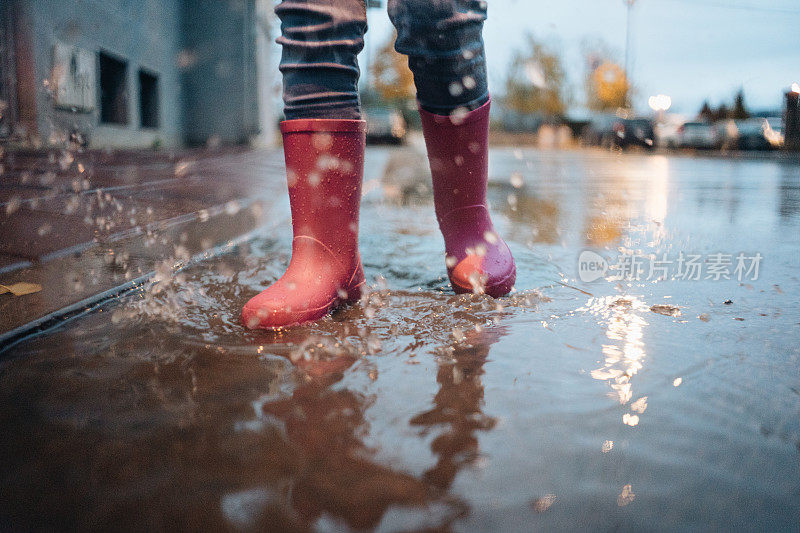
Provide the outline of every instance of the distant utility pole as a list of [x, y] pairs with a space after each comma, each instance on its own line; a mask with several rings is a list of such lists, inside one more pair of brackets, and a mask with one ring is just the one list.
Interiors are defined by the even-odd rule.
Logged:
[[784, 133], [784, 145], [787, 150], [800, 152], [800, 84], [794, 83], [791, 90], [786, 93], [786, 108], [784, 114], [784, 123], [783, 127]]
[[631, 20], [631, 11], [636, 0], [623, 0], [623, 1], [627, 7], [626, 20], [626, 34], [625, 53], [624, 68], [625, 78], [627, 86], [626, 85], [625, 101], [626, 107], [630, 108], [630, 63], [629, 65], [630, 57]]

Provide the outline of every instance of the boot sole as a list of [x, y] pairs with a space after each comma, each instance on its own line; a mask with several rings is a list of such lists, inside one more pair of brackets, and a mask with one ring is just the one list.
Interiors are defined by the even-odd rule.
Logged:
[[[509, 294], [513, 288], [516, 280], [516, 267], [514, 266], [509, 273], [499, 280], [485, 287], [484, 294], [488, 295], [494, 298], [498, 298]], [[470, 294], [474, 292], [472, 287], [465, 287], [450, 279], [451, 285], [456, 294]], [[510, 284], [506, 290], [505, 287], [509, 282], [511, 280]]]

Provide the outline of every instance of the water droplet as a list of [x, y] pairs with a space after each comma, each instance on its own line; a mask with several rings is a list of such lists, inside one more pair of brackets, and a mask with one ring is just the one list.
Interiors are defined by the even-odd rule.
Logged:
[[238, 213], [241, 207], [238, 201], [232, 200], [225, 204], [225, 213], [230, 216], [232, 216]]
[[59, 159], [59, 166], [62, 171], [66, 170], [70, 167], [74, 160], [74, 156], [71, 153], [64, 151], [61, 155]]
[[639, 418], [637, 415], [633, 415], [629, 413], [625, 413], [623, 416], [623, 423], [630, 426], [636, 426], [639, 422]]
[[555, 501], [557, 497], [553, 494], [546, 494], [544, 497], [535, 499], [531, 504], [535, 512], [540, 513], [547, 511], [552, 505]]
[[16, 195], [11, 197], [6, 206], [6, 215], [9, 216], [18, 210], [21, 205], [21, 198]]
[[64, 213], [68, 215], [72, 214], [79, 208], [80, 204], [80, 196], [76, 195], [72, 195], [67, 201], [65, 205]]
[[174, 172], [177, 177], [181, 177], [187, 174], [193, 163], [192, 161], [179, 161], [175, 166]]
[[316, 133], [312, 135], [312, 144], [314, 148], [320, 151], [324, 152], [330, 149], [333, 143], [333, 136], [327, 133]]
[[624, 486], [620, 494], [617, 499], [617, 503], [619, 507], [625, 506], [629, 504], [634, 501], [635, 495], [632, 491], [632, 486], [629, 484]]
[[292, 187], [296, 184], [297, 180], [297, 174], [293, 171], [291, 169], [287, 169], [287, 186]]
[[48, 186], [54, 183], [57, 175], [53, 172], [46, 172], [39, 177], [39, 181], [42, 186]]
[[631, 404], [631, 409], [639, 414], [644, 413], [647, 407], [647, 396], [644, 396]]
[[450, 115], [451, 122], [455, 125], [459, 125], [463, 123], [466, 118], [469, 114], [469, 110], [465, 107], [458, 107], [451, 112]]
[[469, 275], [468, 279], [473, 289], [473, 294], [484, 294], [487, 277], [479, 272], [475, 271]]

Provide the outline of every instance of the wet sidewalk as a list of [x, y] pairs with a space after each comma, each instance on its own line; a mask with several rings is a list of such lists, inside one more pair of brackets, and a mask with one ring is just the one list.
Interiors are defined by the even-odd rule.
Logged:
[[276, 197], [269, 188], [281, 185], [283, 170], [282, 153], [278, 150], [260, 153], [229, 149], [225, 151], [187, 150], [176, 152], [88, 152], [66, 151], [5, 153], [0, 178], [0, 285], [25, 291], [42, 287], [40, 292], [13, 297], [10, 292], [0, 296], [0, 344], [65, 315], [81, 311], [104, 299], [150, 278], [162, 261], [186, 262], [200, 254], [209, 255], [246, 234], [263, 222], [265, 209]]
[[195, 176], [213, 198], [193, 209], [191, 221], [96, 245], [70, 261], [91, 261], [85, 272], [51, 259], [53, 288], [70, 275], [80, 275], [87, 295], [98, 272], [122, 282], [152, 268], [154, 279], [44, 334], [26, 338], [0, 352], [0, 529], [325, 531], [736, 530], [794, 531], [800, 511], [800, 276], [800, 165], [776, 161], [729, 160], [588, 151], [546, 151], [511, 147], [491, 150], [489, 201], [496, 228], [507, 241], [519, 266], [516, 291], [498, 301], [482, 295], [454, 295], [449, 287], [423, 157], [408, 149], [368, 148], [359, 240], [369, 289], [367, 296], [317, 323], [280, 332], [247, 331], [237, 321], [242, 304], [277, 279], [288, 265], [292, 237], [279, 153], [247, 152], [199, 159], [184, 176], [174, 175], [178, 160], [163, 167], [171, 183]]

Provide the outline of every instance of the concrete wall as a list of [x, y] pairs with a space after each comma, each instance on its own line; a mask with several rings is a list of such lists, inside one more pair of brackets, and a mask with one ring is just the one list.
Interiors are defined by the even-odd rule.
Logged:
[[[159, 142], [167, 146], [180, 144], [183, 138], [182, 95], [180, 72], [176, 67], [176, 59], [181, 49], [181, 0], [36, 0], [22, 3], [32, 36], [37, 96], [37, 121], [40, 138], [45, 142], [57, 141], [74, 127], [89, 132], [92, 146], [110, 146], [143, 147]], [[45, 81], [51, 77], [53, 65], [53, 47], [57, 40], [89, 50], [96, 55], [100, 51], [105, 51], [128, 61], [128, 125], [100, 124], [98, 104], [92, 112], [76, 112], [55, 108]], [[160, 121], [157, 129], [140, 129], [138, 81], [138, 71], [141, 67], [159, 76]]]
[[183, 0], [182, 34], [189, 61], [183, 73], [185, 93], [184, 107], [186, 141], [190, 144], [204, 143], [211, 138], [223, 143], [245, 143], [259, 133], [258, 93], [257, 89], [255, 5], [254, 0]]
[[[0, 34], [6, 44], [13, 44], [16, 69], [13, 78], [14, 130], [23, 138], [46, 145], [62, 145], [73, 130], [86, 135], [91, 147], [124, 147], [175, 146], [184, 144], [270, 142], [276, 108], [271, 96], [278, 74], [272, 24], [272, 0], [0, 0], [3, 13], [13, 13], [13, 42], [7, 31]], [[101, 121], [99, 54], [104, 53], [127, 63], [126, 96], [127, 122], [119, 125]], [[158, 76], [159, 123], [157, 128], [142, 128], [139, 106], [139, 69]], [[64, 64], [82, 66], [72, 67], [66, 82]], [[78, 61], [63, 58], [76, 57]]]

